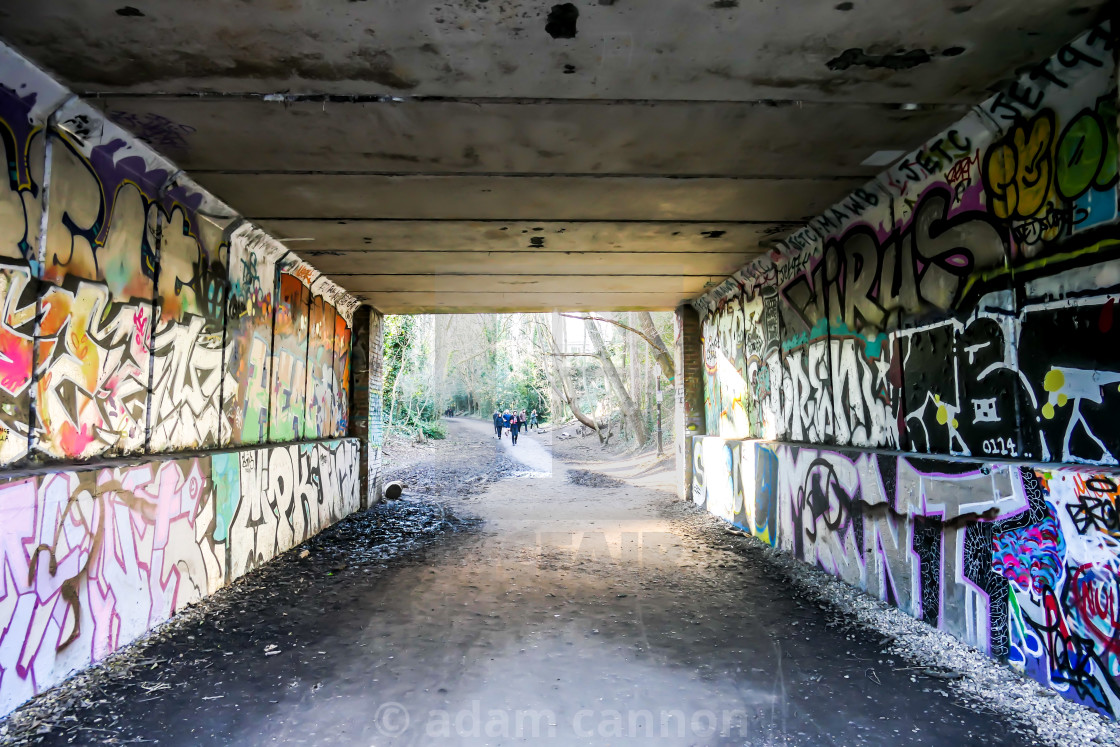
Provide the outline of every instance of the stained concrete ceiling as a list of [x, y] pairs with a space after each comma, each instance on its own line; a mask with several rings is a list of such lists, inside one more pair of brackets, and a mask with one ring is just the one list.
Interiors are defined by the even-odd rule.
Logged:
[[909, 150], [956, 119], [1021, 67], [1044, 57], [1092, 23], [1105, 3], [1099, 0], [583, 0], [569, 4], [545, 0], [199, 0], [172, 3], [153, 0], [0, 0], [0, 36], [173, 160], [224, 201], [283, 240], [346, 288], [386, 312], [665, 309], [696, 296], [879, 170], [861, 163], [876, 150]]

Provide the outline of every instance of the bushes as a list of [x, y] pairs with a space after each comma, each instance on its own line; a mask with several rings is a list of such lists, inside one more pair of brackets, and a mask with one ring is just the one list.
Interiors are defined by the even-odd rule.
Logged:
[[386, 429], [429, 438], [441, 439], [446, 437], [446, 430], [440, 420], [443, 407], [438, 407], [431, 394], [427, 381], [430, 376], [428, 361], [429, 336], [424, 323], [428, 317], [390, 315], [385, 317], [384, 330], [384, 353], [385, 377], [383, 383], [383, 415]]
[[439, 440], [447, 437], [447, 431], [445, 425], [440, 421], [424, 421], [419, 424], [419, 431], [427, 438]]

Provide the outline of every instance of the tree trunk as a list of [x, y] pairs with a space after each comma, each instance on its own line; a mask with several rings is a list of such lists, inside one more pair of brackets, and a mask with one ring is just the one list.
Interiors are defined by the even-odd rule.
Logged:
[[652, 406], [655, 396], [651, 383], [651, 368], [653, 364], [652, 357], [647, 350], [643, 350], [642, 363], [642, 387], [644, 394], [644, 410], [647, 414], [648, 420], [652, 410]]
[[[566, 403], [576, 420], [595, 431], [599, 439], [601, 446], [605, 446], [610, 437], [609, 422], [605, 426], [601, 426], [590, 416], [582, 412], [576, 400], [572, 395], [568, 386], [568, 374], [567, 367], [562, 356], [563, 351], [558, 348], [555, 338], [550, 336], [551, 359], [554, 372], [549, 381], [550, 388], [558, 398]], [[604, 438], [603, 427], [607, 428], [607, 434]]]
[[[637, 340], [634, 335], [628, 334], [625, 336], [627, 347], [627, 360], [629, 371], [630, 391], [633, 397], [637, 410], [641, 412], [642, 398], [642, 392], [640, 387], [639, 372], [638, 349]], [[635, 312], [628, 312], [628, 316], [627, 323], [633, 326], [635, 321]]]
[[635, 312], [638, 317], [639, 325], [645, 335], [651, 339], [657, 347], [656, 358], [663, 375], [671, 385], [674, 381], [675, 373], [674, 362], [654, 324], [650, 312]]
[[629, 422], [636, 441], [640, 445], [644, 445], [650, 438], [644, 420], [622, 382], [605, 346], [601, 335], [594, 320], [585, 315], [585, 323], [592, 342], [601, 361], [609, 385], [618, 400], [624, 416]]
[[[609, 423], [605, 427], [599, 424], [590, 416], [582, 412], [577, 403], [562, 380], [566, 373], [566, 366], [558, 362], [556, 366], [559, 370], [557, 376], [562, 381], [559, 385], [554, 381], [549, 381], [550, 389], [556, 394], [557, 398], [565, 402], [577, 421], [595, 431], [599, 438], [601, 446], [605, 444], [610, 435], [609, 428]], [[608, 428], [607, 437], [603, 436], [603, 427]]]
[[[548, 348], [554, 353], [565, 353], [564, 336], [564, 320], [559, 313], [552, 311], [550, 321], [550, 328], [548, 332]], [[560, 421], [561, 403], [566, 401], [559, 394], [550, 377], [549, 385], [550, 395], [550, 411], [558, 424]], [[552, 366], [546, 366], [546, 371], [552, 371]]]

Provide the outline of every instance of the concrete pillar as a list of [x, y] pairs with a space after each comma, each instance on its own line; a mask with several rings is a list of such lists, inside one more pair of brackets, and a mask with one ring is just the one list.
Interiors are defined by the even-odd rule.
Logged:
[[690, 499], [692, 490], [693, 459], [692, 454], [692, 436], [705, 435], [704, 392], [704, 359], [699, 315], [691, 305], [683, 304], [676, 309], [675, 322], [675, 415], [674, 419], [676, 459], [677, 487], [679, 497], [683, 500]]
[[362, 511], [381, 500], [383, 479], [379, 468], [382, 442], [382, 415], [381, 402], [383, 345], [382, 340], [382, 316], [371, 307], [363, 305], [354, 313], [351, 360], [351, 394], [349, 435], [361, 439], [360, 460], [360, 494]]

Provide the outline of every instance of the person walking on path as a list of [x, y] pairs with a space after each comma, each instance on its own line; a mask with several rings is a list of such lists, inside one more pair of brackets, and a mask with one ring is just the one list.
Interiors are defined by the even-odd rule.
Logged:
[[515, 413], [510, 424], [510, 431], [513, 445], [517, 445], [518, 435], [524, 421], [519, 414]]
[[534, 409], [531, 413], [529, 419], [529, 429], [539, 428], [538, 416], [538, 412]]
[[503, 422], [501, 413], [497, 409], [493, 412], [492, 419], [495, 430], [496, 438], [500, 440], [502, 433]]
[[510, 428], [513, 417], [508, 409], [504, 411], [502, 416], [504, 428], [508, 431]]

